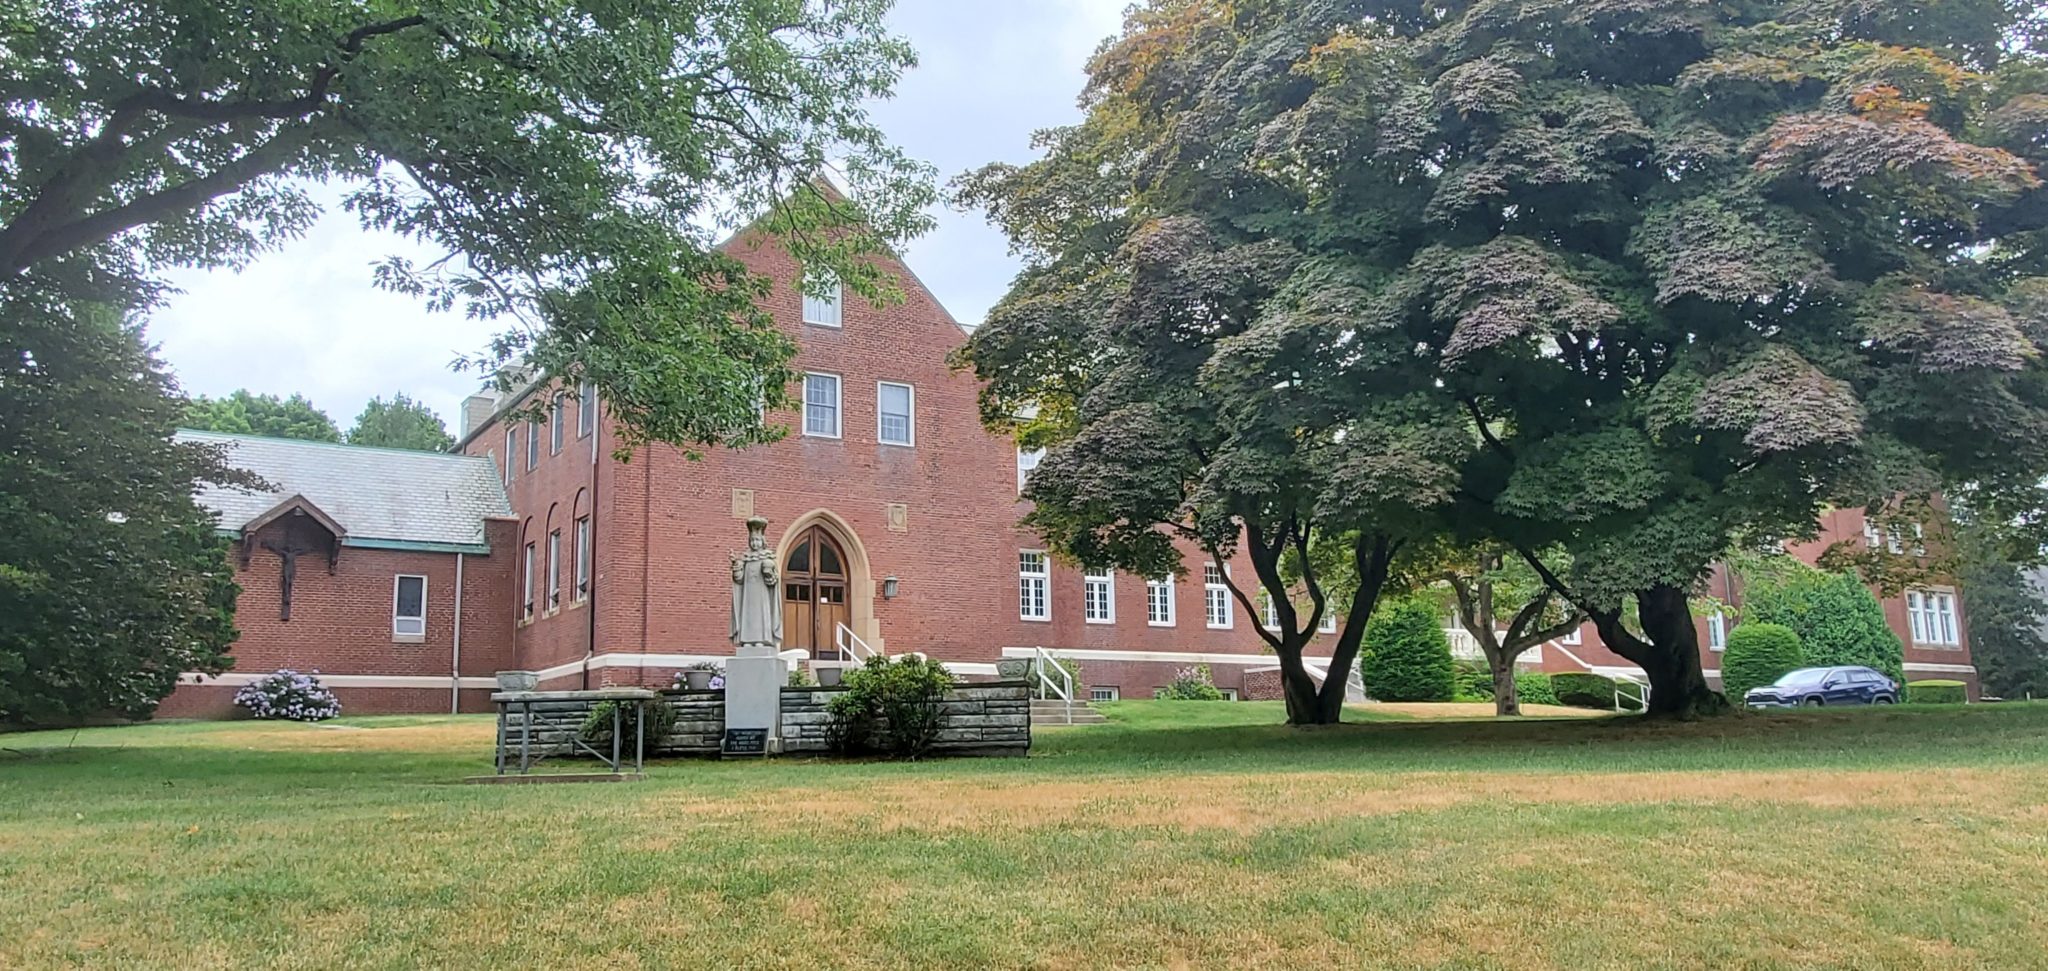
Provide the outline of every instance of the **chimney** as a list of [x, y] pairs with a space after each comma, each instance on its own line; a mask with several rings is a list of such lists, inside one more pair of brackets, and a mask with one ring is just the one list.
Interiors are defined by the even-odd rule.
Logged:
[[498, 400], [494, 394], [480, 393], [465, 398], [462, 407], [462, 437], [466, 437], [489, 420], [497, 407]]

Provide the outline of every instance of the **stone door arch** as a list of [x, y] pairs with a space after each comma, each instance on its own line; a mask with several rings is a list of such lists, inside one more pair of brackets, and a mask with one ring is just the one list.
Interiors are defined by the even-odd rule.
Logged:
[[785, 528], [777, 547], [777, 561], [783, 569], [784, 649], [808, 649], [815, 660], [836, 659], [834, 629], [841, 622], [872, 649], [884, 649], [873, 607], [875, 588], [866, 552], [856, 533], [839, 517], [822, 508], [802, 515]]

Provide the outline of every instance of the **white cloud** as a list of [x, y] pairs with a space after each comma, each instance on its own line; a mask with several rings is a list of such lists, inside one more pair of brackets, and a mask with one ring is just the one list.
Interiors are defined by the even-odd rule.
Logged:
[[[458, 431], [460, 400], [477, 386], [475, 377], [448, 369], [455, 357], [480, 350], [498, 326], [452, 313], [430, 313], [415, 299], [374, 289], [370, 264], [394, 252], [431, 260], [411, 240], [363, 231], [352, 216], [332, 207], [304, 238], [261, 257], [246, 271], [182, 272], [172, 278], [183, 290], [150, 320], [149, 331], [189, 392], [221, 395], [240, 387], [282, 395], [304, 393], [346, 429], [370, 397], [402, 391], [431, 405]], [[1124, 0], [1046, 0], [1017, 4], [905, 0], [892, 15], [892, 24], [919, 49], [920, 65], [900, 83], [896, 99], [874, 106], [875, 119], [910, 155], [935, 163], [943, 179], [990, 161], [1026, 161], [1032, 131], [1075, 121], [1086, 59], [1120, 24]], [[977, 214], [942, 210], [935, 232], [909, 245], [906, 255], [922, 279], [959, 319], [976, 323], [1007, 286], [1017, 267], [1000, 235]]]

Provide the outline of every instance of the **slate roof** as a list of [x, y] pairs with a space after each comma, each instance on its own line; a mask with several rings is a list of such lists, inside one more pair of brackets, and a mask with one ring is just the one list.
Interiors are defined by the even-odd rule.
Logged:
[[484, 519], [512, 514], [496, 465], [489, 457], [344, 445], [179, 429], [177, 440], [224, 445], [227, 462], [257, 475], [272, 488], [266, 492], [209, 485], [202, 487], [196, 499], [220, 517], [220, 528], [234, 532], [294, 494], [302, 495], [346, 529], [344, 545], [420, 547], [479, 552], [485, 551]]

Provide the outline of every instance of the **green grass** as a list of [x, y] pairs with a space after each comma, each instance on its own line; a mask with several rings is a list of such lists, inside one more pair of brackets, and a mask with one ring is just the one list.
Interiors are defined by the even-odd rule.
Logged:
[[1680, 725], [1621, 720], [1444, 720], [1357, 709], [1344, 727], [1287, 730], [1271, 704], [1126, 702], [1104, 705], [1112, 724], [1045, 731], [1030, 758], [898, 764], [818, 761], [657, 763], [641, 784], [468, 787], [457, 780], [489, 768], [489, 718], [353, 718], [338, 728], [246, 723], [183, 723], [1, 736], [0, 967], [814, 967], [1971, 968], [2039, 966], [2048, 935], [2048, 704], [1775, 713]]

